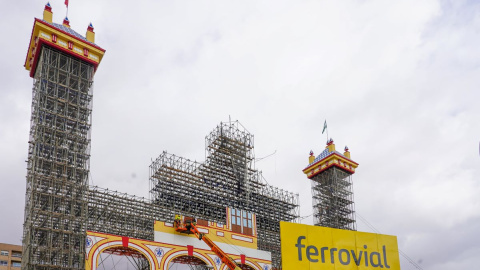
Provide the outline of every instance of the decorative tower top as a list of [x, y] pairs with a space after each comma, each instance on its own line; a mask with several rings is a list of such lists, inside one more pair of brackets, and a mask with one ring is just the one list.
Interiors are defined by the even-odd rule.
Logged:
[[86, 39], [91, 42], [94, 43], [95, 41], [95, 37], [94, 28], [91, 22], [90, 23], [87, 29], [86, 35]]
[[53, 19], [53, 15], [51, 6], [49, 2], [47, 2], [47, 4], [45, 6], [43, 16], [43, 20], [49, 23], [52, 23]]
[[334, 152], [335, 150], [335, 146], [334, 142], [332, 138], [330, 138], [327, 142], [327, 147], [326, 147], [330, 152]]
[[69, 20], [68, 17], [65, 17], [64, 22], [63, 20], [63, 25], [70, 28]]
[[344, 153], [343, 155], [349, 159], [351, 158], [350, 155], [349, 149], [348, 146], [345, 146]]
[[342, 154], [335, 149], [334, 140], [330, 138], [327, 142], [325, 149], [316, 158], [313, 154], [313, 151], [310, 152], [309, 161], [309, 165], [302, 171], [308, 176], [306, 177], [311, 178], [323, 171], [324, 171], [333, 166], [335, 166], [352, 174], [354, 173], [356, 168], [358, 167], [358, 163], [354, 162], [350, 157], [350, 153], [348, 147], [345, 147], [344, 153]]
[[93, 65], [95, 70], [102, 60], [105, 50], [94, 43], [95, 35], [92, 24], [91, 23], [87, 29], [87, 35], [84, 37], [72, 29], [70, 29], [70, 25], [68, 17], [65, 17], [63, 24], [54, 23], [52, 19], [53, 15], [50, 3], [47, 3], [44, 8], [43, 19], [35, 19], [31, 37], [25, 61], [25, 65], [26, 70], [30, 71], [30, 76], [34, 77], [38, 60], [39, 62], [40, 49], [42, 46], [46, 46], [54, 48], [68, 55], [73, 56]]

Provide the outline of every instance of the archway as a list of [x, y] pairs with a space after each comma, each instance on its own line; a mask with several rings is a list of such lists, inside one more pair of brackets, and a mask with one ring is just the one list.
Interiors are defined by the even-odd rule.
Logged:
[[241, 264], [239, 265], [242, 270], [257, 270], [255, 269], [249, 265], [245, 264]]
[[[257, 270], [262, 269], [261, 267], [256, 265], [253, 263], [249, 261], [246, 261], [245, 264], [242, 264], [239, 259], [235, 260], [235, 261], [239, 267], [243, 270]], [[224, 270], [228, 270], [229, 269], [228, 266], [224, 265], [218, 269]]]
[[210, 270], [214, 269], [214, 267], [209, 265], [204, 261], [198, 257], [185, 255], [182, 255], [177, 257], [172, 260], [171, 261], [168, 266], [168, 270]]
[[120, 246], [116, 246], [109, 248], [105, 249], [99, 254], [98, 259], [98, 265], [96, 269], [101, 270], [149, 270], [153, 269], [150, 265], [150, 263], [147, 257], [139, 251], [132, 248]]

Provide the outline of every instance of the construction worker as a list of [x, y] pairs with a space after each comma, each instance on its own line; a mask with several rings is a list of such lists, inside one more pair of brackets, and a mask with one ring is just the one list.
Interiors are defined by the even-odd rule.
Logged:
[[177, 214], [176, 216], [175, 214], [174, 227], [177, 228], [179, 227], [181, 222], [181, 218], [180, 215]]
[[189, 231], [191, 230], [192, 224], [192, 218], [190, 217], [186, 217], [185, 220], [185, 228]]

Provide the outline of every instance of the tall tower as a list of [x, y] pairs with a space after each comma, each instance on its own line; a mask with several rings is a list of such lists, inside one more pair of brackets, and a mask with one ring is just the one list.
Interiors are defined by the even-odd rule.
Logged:
[[52, 7], [48, 4], [44, 8], [43, 19], [35, 19], [26, 59], [25, 66], [33, 80], [32, 111], [29, 144], [23, 243], [23, 252], [22, 269], [84, 269], [85, 260], [86, 214], [86, 198], [89, 170], [93, 77], [105, 51], [94, 43], [95, 35], [93, 27], [90, 23], [84, 37], [71, 29], [67, 17], [62, 24], [53, 23]]
[[313, 209], [314, 225], [341, 229], [356, 230], [356, 223], [355, 219], [352, 180], [352, 175], [359, 164], [351, 160], [348, 148], [346, 146], [343, 154], [336, 151], [334, 142], [331, 138], [327, 143], [325, 150], [315, 158], [313, 151], [310, 151], [309, 164], [303, 171], [311, 181], [312, 185]]

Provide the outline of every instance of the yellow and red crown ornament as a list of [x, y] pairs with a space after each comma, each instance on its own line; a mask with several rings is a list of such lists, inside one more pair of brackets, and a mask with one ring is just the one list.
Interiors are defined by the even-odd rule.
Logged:
[[79, 59], [85, 62], [92, 64], [96, 70], [102, 59], [106, 51], [95, 43], [95, 35], [93, 26], [90, 22], [85, 37], [70, 28], [70, 20], [66, 16], [61, 24], [53, 23], [53, 14], [51, 4], [47, 3], [44, 8], [43, 17], [42, 19], [35, 18], [30, 41], [24, 65], [26, 70], [30, 71], [30, 76], [34, 77], [42, 46], [47, 46], [55, 49]]
[[352, 160], [350, 154], [349, 149], [346, 145], [343, 154], [337, 151], [336, 152], [334, 141], [330, 138], [327, 142], [324, 150], [317, 156], [314, 155], [313, 151], [310, 151], [309, 159], [309, 163], [307, 167], [303, 171], [307, 176], [310, 179], [324, 171], [332, 167], [336, 167], [341, 169], [351, 174], [355, 173], [355, 169], [357, 168], [359, 164]]

